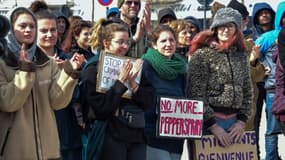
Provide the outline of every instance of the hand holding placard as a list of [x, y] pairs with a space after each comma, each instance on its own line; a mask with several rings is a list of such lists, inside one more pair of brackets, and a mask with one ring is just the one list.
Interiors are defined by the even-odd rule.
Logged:
[[123, 97], [130, 98], [131, 98], [132, 94], [132, 92], [134, 93], [138, 88], [140, 81], [142, 64], [142, 60], [136, 60], [135, 58], [123, 56], [120, 56], [108, 53], [103, 53], [100, 55], [100, 59], [98, 65], [98, 71], [96, 89], [97, 92], [105, 93], [115, 82], [117, 80], [118, 80], [125, 85], [129, 89], [124, 93]]
[[242, 137], [245, 130], [245, 122], [243, 122], [239, 120], [234, 124], [232, 124], [234, 125], [229, 128], [230, 133], [229, 134], [229, 135], [233, 141], [238, 143], [239, 142], [240, 142]]
[[226, 131], [222, 128], [216, 124], [213, 125], [209, 128], [212, 134], [218, 139], [222, 146], [227, 147], [231, 145], [232, 143], [232, 141], [230, 137]]
[[136, 92], [139, 86], [137, 82], [135, 81], [140, 71], [141, 71], [143, 62], [142, 59], [137, 59], [133, 65], [132, 69], [129, 74], [128, 83], [128, 84], [134, 93], [135, 92]]

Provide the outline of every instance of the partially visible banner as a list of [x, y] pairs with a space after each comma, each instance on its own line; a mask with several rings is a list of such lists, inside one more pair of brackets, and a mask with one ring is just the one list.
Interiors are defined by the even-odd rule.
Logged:
[[254, 131], [248, 131], [244, 133], [242, 140], [240, 143], [236, 143], [228, 147], [222, 147], [221, 145], [216, 138], [212, 135], [203, 136], [200, 140], [195, 140], [194, 151], [194, 159], [197, 160], [258, 160], [257, 153], [257, 146], [256, 136]]

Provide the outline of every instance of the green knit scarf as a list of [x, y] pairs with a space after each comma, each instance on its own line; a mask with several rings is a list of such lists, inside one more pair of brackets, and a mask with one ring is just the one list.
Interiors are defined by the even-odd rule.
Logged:
[[157, 51], [157, 50], [150, 48], [149, 48], [146, 53], [142, 57], [143, 60], [148, 60], [154, 69], [162, 79], [170, 80], [174, 80], [180, 74], [185, 74], [186, 72], [186, 63], [184, 59], [178, 55], [174, 54], [172, 58], [170, 60], [168, 57], [164, 56]]

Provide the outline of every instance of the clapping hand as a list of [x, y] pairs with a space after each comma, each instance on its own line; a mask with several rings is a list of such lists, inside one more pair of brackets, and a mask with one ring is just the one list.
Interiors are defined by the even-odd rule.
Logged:
[[258, 45], [254, 45], [256, 46], [253, 46], [250, 56], [249, 60], [250, 60], [251, 63], [256, 61], [256, 58], [257, 60], [260, 56], [260, 46]]
[[137, 77], [142, 68], [143, 60], [141, 59], [137, 59], [134, 64], [131, 71], [130, 71], [128, 79], [129, 86], [130, 86], [133, 92], [136, 92], [138, 88], [138, 86], [139, 86], [135, 80]]
[[55, 60], [59, 67], [62, 67], [62, 65], [65, 61], [59, 58], [57, 54], [54, 54], [54, 56], [52, 58]]
[[70, 60], [69, 61], [72, 66], [73, 69], [76, 70], [80, 69], [82, 64], [85, 60], [85, 59], [84, 55], [76, 53], [74, 53], [74, 54]]
[[21, 47], [20, 54], [20, 59], [21, 61], [30, 62], [29, 56], [27, 52], [26, 51], [26, 45], [24, 42]]
[[133, 37], [133, 38], [135, 42], [139, 42], [142, 38], [145, 32], [149, 32], [151, 29], [151, 16], [150, 5], [147, 3], [146, 2], [142, 17], [139, 21], [137, 25], [136, 32]]
[[129, 61], [131, 60], [129, 60], [125, 61], [125, 63], [121, 66], [120, 71], [120, 72], [118, 80], [122, 83], [124, 83], [128, 81], [129, 75], [130, 72], [133, 66], [133, 64]]
[[143, 13], [143, 17], [142, 20], [143, 18], [143, 23], [145, 31], [149, 32], [151, 28], [151, 11], [150, 4], [148, 3], [146, 3], [145, 6]]
[[142, 59], [137, 59], [133, 65], [133, 66], [129, 74], [128, 80], [130, 81], [134, 81], [136, 78], [139, 72], [141, 71], [143, 62]]

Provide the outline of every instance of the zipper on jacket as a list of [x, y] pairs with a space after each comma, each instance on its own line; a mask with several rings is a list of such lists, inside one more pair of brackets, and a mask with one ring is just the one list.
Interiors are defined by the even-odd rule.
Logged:
[[11, 126], [9, 126], [8, 130], [7, 128], [7, 132], [5, 136], [5, 137], [1, 150], [0, 157], [2, 157], [4, 153], [6, 144], [8, 140], [9, 134], [10, 134]]
[[36, 116], [37, 116], [37, 113], [35, 103], [36, 103], [35, 100], [33, 92], [33, 89], [31, 92], [33, 107], [32, 106], [33, 110], [33, 115], [34, 127], [34, 131], [36, 148], [37, 159], [40, 160], [42, 159], [40, 159], [41, 155], [41, 150], [39, 142], [40, 144], [40, 141], [38, 137], [39, 132], [37, 128], [38, 128], [38, 123], [37, 119], [38, 120]]
[[0, 154], [0, 158], [2, 158], [4, 154], [5, 148], [9, 137], [13, 122], [14, 122], [15, 113], [10, 113], [10, 119], [9, 126], [8, 126], [4, 141], [1, 147]]
[[231, 81], [233, 88], [233, 97], [232, 105], [233, 107], [233, 103], [235, 102], [235, 97], [236, 93], [235, 90], [234, 75], [232, 67], [230, 60], [231, 60], [229, 55], [230, 53], [225, 54], [227, 55], [227, 57], [230, 69], [231, 73]]

